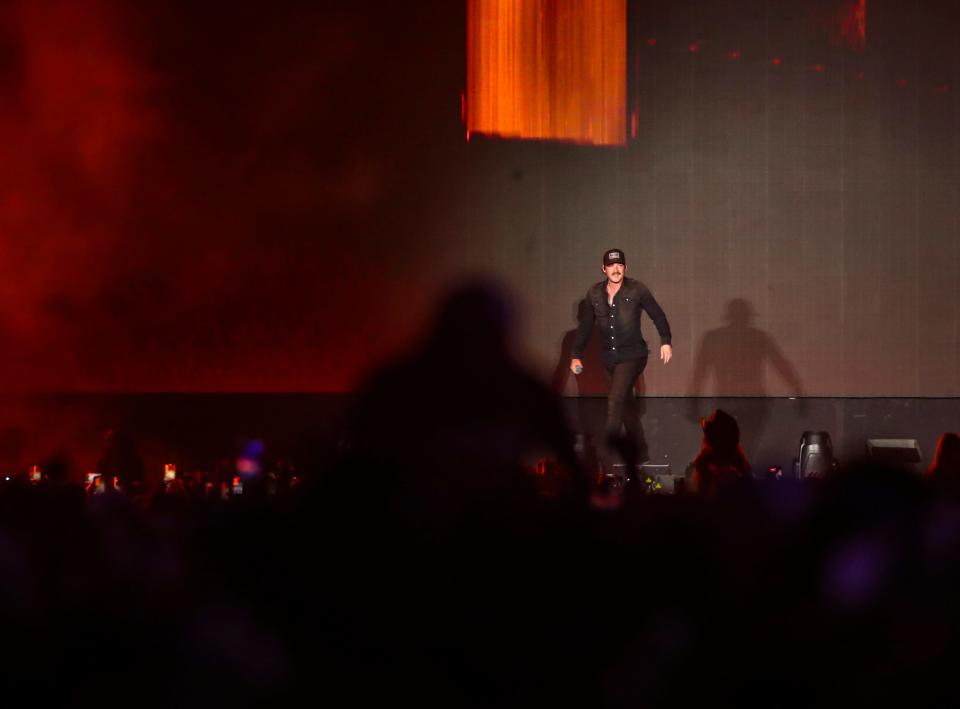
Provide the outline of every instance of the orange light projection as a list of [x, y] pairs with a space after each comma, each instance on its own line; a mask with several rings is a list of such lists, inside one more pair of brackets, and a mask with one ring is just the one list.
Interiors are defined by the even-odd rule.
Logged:
[[626, 143], [626, 0], [468, 0], [466, 120], [468, 138], [474, 133], [511, 138], [559, 140], [598, 145], [620, 145]]

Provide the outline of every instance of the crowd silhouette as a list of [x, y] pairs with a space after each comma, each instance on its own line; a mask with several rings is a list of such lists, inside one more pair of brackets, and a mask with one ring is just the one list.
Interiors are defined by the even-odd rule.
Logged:
[[594, 507], [595, 481], [577, 454], [557, 399], [510, 354], [510, 303], [497, 288], [477, 282], [451, 293], [421, 347], [373, 376], [358, 397], [350, 438], [336, 451], [263, 462], [257, 469], [227, 463], [208, 473], [184, 473], [151, 490], [131, 432], [114, 432], [105, 441], [101, 474], [111, 483], [84, 487], [63, 455], [41, 463], [42, 477], [10, 479], [0, 491], [0, 616], [7, 634], [0, 653], [8, 692], [37, 701], [90, 698], [101, 704], [153, 706], [272, 706], [402, 704], [430, 707], [554, 706], [559, 707], [670, 707], [761, 701], [774, 706], [921, 704], [952, 696], [960, 623], [960, 437], [944, 433], [928, 477], [859, 461], [819, 480], [753, 480], [735, 417], [718, 410], [702, 420], [703, 448], [692, 452], [690, 495], [627, 494], [621, 505]]

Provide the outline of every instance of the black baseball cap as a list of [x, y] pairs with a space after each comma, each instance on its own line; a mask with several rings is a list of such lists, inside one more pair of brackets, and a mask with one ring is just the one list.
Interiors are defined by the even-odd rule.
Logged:
[[608, 266], [614, 263], [618, 263], [626, 265], [624, 253], [621, 249], [609, 249], [604, 253], [602, 262], [604, 267]]

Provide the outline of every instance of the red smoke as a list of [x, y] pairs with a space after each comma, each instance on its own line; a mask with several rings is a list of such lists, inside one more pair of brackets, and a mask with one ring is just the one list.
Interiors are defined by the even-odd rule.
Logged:
[[[418, 12], [377, 13], [378, 25], [350, 5], [283, 3], [267, 8], [246, 4], [103, 0], [0, 3], [0, 347], [0, 390], [109, 391], [348, 390], [368, 367], [408, 338], [432, 286], [407, 287], [407, 278], [425, 245], [419, 210], [434, 207], [445, 182], [408, 158], [434, 138], [434, 108], [447, 88], [431, 75], [419, 84], [398, 83], [397, 76], [422, 74], [421, 42], [413, 33], [395, 30], [396, 19], [422, 25]], [[411, 204], [409, 184], [418, 179], [431, 199]], [[381, 70], [389, 51], [391, 72]], [[372, 50], [391, 39], [390, 50]], [[460, 82], [459, 69], [446, 72]]]
[[[130, 197], [128, 183], [140, 149], [155, 137], [161, 125], [147, 101], [152, 81], [116, 30], [120, 5], [107, 0], [32, 2], [26, 0], [5, 6], [0, 16], [2, 95], [0, 102], [0, 277], [0, 339], [4, 352], [2, 376], [9, 386], [29, 389], [69, 385], [71, 354], [63, 351], [65, 330], [79, 325], [69, 315], [92, 297], [103, 277], [104, 255], [118, 246], [119, 226], [127, 217]], [[43, 367], [49, 361], [55, 372]]]
[[[3, 82], [0, 123], [0, 385], [9, 391], [311, 388], [302, 375], [302, 351], [314, 345], [299, 313], [312, 313], [321, 304], [298, 298], [315, 269], [287, 243], [270, 243], [263, 231], [301, 230], [324, 236], [336, 227], [304, 229], [304, 212], [366, 212], [378, 188], [379, 166], [354, 153], [337, 160], [337, 169], [316, 164], [289, 146], [308, 132], [296, 123], [311, 120], [315, 77], [338, 67], [317, 51], [308, 62], [282, 55], [280, 70], [264, 71], [265, 62], [279, 55], [270, 51], [255, 53], [221, 38], [222, 63], [206, 36], [194, 41], [180, 8], [169, 18], [154, 6], [144, 19], [116, 0], [23, 2], [7, 6], [0, 17]], [[231, 80], [234, 105], [220, 110], [219, 89]], [[341, 45], [322, 35], [314, 42], [336, 49]], [[349, 344], [343, 337], [330, 355], [330, 361]], [[160, 51], [143, 40], [156, 32]], [[329, 280], [314, 274], [316, 284]]]

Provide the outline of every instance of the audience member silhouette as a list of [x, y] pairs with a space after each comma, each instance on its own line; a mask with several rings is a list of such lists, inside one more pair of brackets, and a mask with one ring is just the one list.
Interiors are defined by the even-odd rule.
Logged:
[[[756, 494], [707, 497], [743, 480], [747, 467], [736, 420], [720, 409], [702, 421], [704, 445], [695, 467], [705, 497], [641, 498], [617, 512], [593, 513], [543, 501], [527, 506], [524, 487], [509, 485], [507, 473], [469, 488], [459, 487], [455, 471], [420, 468], [395, 454], [391, 460], [409, 466], [391, 503], [399, 504], [436, 486], [475, 526], [456, 530], [442, 549], [376, 521], [382, 507], [367, 515], [366, 485], [382, 479], [383, 472], [360, 466], [360, 495], [329, 499], [326, 507], [284, 504], [285, 496], [197, 505], [176, 504], [179, 492], [144, 510], [118, 496], [90, 497], [54, 494], [53, 482], [68, 476], [48, 461], [52, 485], [0, 487], [0, 618], [14, 643], [0, 653], [13, 687], [42, 696], [54, 685], [70, 691], [108, 656], [118, 681], [154, 693], [155, 705], [199, 705], [222, 699], [234, 706], [317, 704], [345, 691], [366, 699], [396, 698], [423, 706], [504, 706], [546, 698], [552, 706], [699, 706], [719, 700], [774, 700], [793, 706], [830, 705], [865, 696], [873, 706], [899, 706], [916, 697], [924, 705], [950, 687], [958, 651], [950, 630], [960, 624], [955, 598], [960, 584], [960, 518], [954, 505], [935, 505], [917, 476], [864, 461], [816, 485], [794, 482], [749, 488]], [[460, 412], [451, 425], [427, 407], [434, 428], [417, 435], [444, 442], [448, 451], [492, 428], [495, 442], [505, 435], [495, 405], [486, 402], [483, 417]], [[622, 602], [613, 622], [599, 622], [583, 598], [616, 599], [654, 583], [657, 589], [640, 603]], [[957, 468], [958, 436], [943, 435], [930, 481]], [[512, 452], [526, 448], [512, 443], [486, 456], [520, 476]], [[91, 635], [108, 649], [92, 658], [81, 651]], [[527, 422], [510, 423], [516, 436], [538, 441]], [[412, 382], [404, 379], [383, 393], [407, 392]], [[382, 447], [384, 438], [368, 430], [361, 439]], [[823, 658], [816, 672], [802, 671], [810, 657]], [[423, 401], [442, 401], [436, 381]], [[424, 349], [403, 364], [423, 366]], [[890, 676], [876, 671], [896, 661], [899, 670]], [[476, 492], [474, 512], [459, 503]], [[36, 664], [37, 648], [55, 648]], [[405, 452], [422, 456], [424, 441]], [[426, 372], [452, 372], [440, 363]]]
[[527, 484], [520, 471], [545, 455], [554, 458], [571, 477], [571, 483], [582, 487], [583, 481], [573, 449], [572, 436], [554, 394], [518, 363], [511, 351], [511, 307], [502, 291], [486, 282], [474, 282], [458, 288], [447, 297], [420, 349], [377, 374], [361, 393], [356, 419], [354, 449], [358, 457], [372, 467], [369, 485], [387, 482], [420, 505], [433, 503], [451, 510], [468, 498], [488, 499], [510, 494]]
[[954, 497], [960, 498], [960, 435], [953, 432], [946, 432], [939, 438], [934, 459], [927, 473], [927, 477], [935, 491]]
[[[522, 470], [529, 456], [553, 448], [557, 460], [573, 466], [568, 434], [550, 393], [510, 356], [505, 300], [487, 286], [470, 286], [453, 293], [421, 347], [371, 380], [359, 405], [353, 458], [332, 463], [345, 469], [322, 479], [351, 481], [348, 487], [324, 485], [258, 498], [219, 498], [191, 505], [176, 482], [151, 507], [141, 508], [120, 495], [84, 497], [68, 479], [67, 460], [44, 462], [47, 483], [0, 486], [0, 616], [9, 640], [0, 650], [10, 689], [43, 700], [56, 688], [71, 694], [108, 660], [117, 696], [147, 696], [151, 705], [301, 706], [328, 703], [336, 696], [435, 707], [479, 707], [545, 703], [557, 707], [706, 706], [729, 700], [805, 706], [868, 703], [872, 706], [933, 705], [953, 688], [960, 622], [960, 514], [955, 503], [939, 504], [916, 475], [863, 461], [813, 485], [799, 480], [750, 487], [749, 494], [718, 494], [745, 481], [750, 466], [741, 446], [738, 420], [720, 408], [701, 421], [704, 442], [693, 468], [702, 496], [640, 496], [617, 511], [595, 511], [540, 498]], [[943, 434], [930, 475], [931, 486], [953, 495], [960, 465], [960, 436]], [[128, 453], [104, 455], [103, 471], [121, 476], [131, 447], [110, 443]], [[300, 459], [276, 462], [278, 482], [301, 469]], [[105, 649], [89, 653], [91, 636]]]
[[105, 433], [103, 450], [97, 464], [97, 472], [101, 475], [105, 490], [110, 491], [114, 489], [114, 478], [126, 494], [131, 495], [142, 493], [145, 480], [145, 468], [136, 446], [133, 435], [128, 431], [121, 429], [111, 429]]
[[748, 478], [750, 474], [750, 466], [740, 444], [740, 434], [737, 421], [722, 409], [716, 409], [710, 417], [701, 421], [703, 439], [701, 451], [694, 461], [694, 467], [692, 485], [695, 490], [708, 496]]

